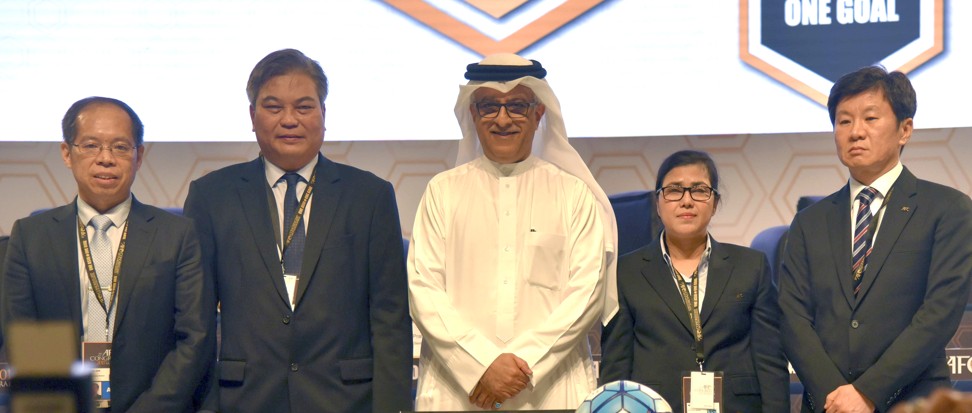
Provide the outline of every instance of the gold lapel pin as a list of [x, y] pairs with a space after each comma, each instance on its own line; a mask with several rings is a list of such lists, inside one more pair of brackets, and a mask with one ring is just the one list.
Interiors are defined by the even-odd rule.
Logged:
[[910, 211], [910, 207], [906, 206], [902, 206], [901, 209], [902, 212], [908, 212]]

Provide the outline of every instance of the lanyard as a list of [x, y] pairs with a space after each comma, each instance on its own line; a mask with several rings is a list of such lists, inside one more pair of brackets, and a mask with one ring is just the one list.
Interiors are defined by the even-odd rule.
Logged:
[[691, 277], [693, 279], [692, 286], [692, 293], [689, 294], [688, 288], [682, 276], [673, 265], [670, 266], [678, 283], [679, 290], [680, 292], [691, 322], [695, 341], [696, 362], [698, 363], [701, 372], [703, 368], [704, 356], [703, 339], [699, 309], [699, 285], [698, 268], [694, 271]]
[[288, 226], [288, 231], [281, 249], [281, 264], [283, 261], [283, 255], [291, 243], [296, 232], [301, 219], [305, 211], [306, 206], [313, 191], [313, 188], [316, 181], [316, 168], [311, 176], [309, 183], [306, 186], [301, 197], [298, 208], [291, 223], [283, 223]]
[[128, 222], [124, 224], [122, 235], [117, 252], [112, 272], [112, 278], [111, 285], [109, 290], [111, 294], [110, 299], [106, 304], [104, 296], [93, 262], [88, 241], [86, 227], [78, 216], [77, 223], [78, 221], [79, 240], [85, 263], [86, 270], [93, 293], [104, 310], [106, 319], [106, 329], [105, 333], [107, 341], [111, 340], [109, 328], [110, 322], [110, 312], [116, 302], [117, 286], [127, 238]]
[[[284, 256], [286, 250], [290, 245], [297, 230], [299, 225], [316, 182], [316, 168], [311, 176], [310, 180], [304, 190], [300, 201], [292, 222], [283, 224], [288, 225], [288, 230], [280, 252], [280, 259], [281, 265], [283, 268]], [[295, 278], [293, 290], [292, 305], [296, 304], [300, 270]]]
[[892, 187], [889, 191], [887, 196], [883, 200], [877, 212], [873, 214], [872, 221], [869, 226], [867, 235], [868, 239], [867, 250], [864, 257], [864, 263], [854, 272], [853, 277], [855, 282], [861, 279], [864, 271], [866, 268], [869, 255], [869, 252], [873, 246], [874, 240], [876, 236], [877, 228], [880, 224], [881, 218], [881, 212], [886, 206], [893, 193], [894, 188]]

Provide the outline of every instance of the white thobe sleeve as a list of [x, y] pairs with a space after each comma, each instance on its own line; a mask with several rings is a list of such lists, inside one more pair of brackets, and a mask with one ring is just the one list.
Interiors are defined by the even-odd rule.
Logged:
[[467, 393], [471, 393], [488, 366], [501, 354], [501, 350], [464, 318], [453, 305], [445, 290], [446, 239], [442, 220], [444, 215], [437, 202], [437, 187], [430, 185], [423, 196], [416, 215], [408, 257], [408, 272], [409, 302], [411, 315], [433, 355], [445, 366], [449, 366], [449, 371]]
[[526, 361], [533, 372], [532, 382], [536, 384], [544, 380], [570, 352], [574, 351], [579, 340], [587, 340], [587, 334], [601, 316], [604, 297], [603, 291], [606, 257], [603, 225], [598, 204], [592, 192], [581, 182], [572, 190], [574, 204], [566, 210], [571, 211], [567, 244], [568, 250], [568, 279], [562, 291], [562, 301], [550, 313], [546, 320], [537, 324], [536, 328], [519, 332], [506, 349]]

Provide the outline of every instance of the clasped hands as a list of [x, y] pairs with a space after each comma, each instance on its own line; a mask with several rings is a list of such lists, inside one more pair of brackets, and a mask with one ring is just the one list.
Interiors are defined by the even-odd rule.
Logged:
[[502, 403], [518, 394], [530, 383], [533, 372], [524, 360], [511, 353], [503, 353], [495, 359], [485, 371], [469, 397], [471, 403], [483, 409], [492, 410], [498, 409], [497, 403]]
[[824, 408], [826, 412], [831, 413], [858, 413], [856, 412], [870, 413], [874, 412], [874, 404], [851, 384], [847, 384], [838, 387], [827, 396]]

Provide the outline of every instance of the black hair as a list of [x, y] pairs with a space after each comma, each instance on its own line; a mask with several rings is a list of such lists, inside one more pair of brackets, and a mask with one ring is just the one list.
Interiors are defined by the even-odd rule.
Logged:
[[96, 96], [92, 96], [80, 100], [71, 105], [65, 114], [62, 120], [62, 133], [64, 142], [68, 144], [73, 144], [77, 133], [77, 120], [80, 113], [86, 108], [91, 105], [98, 104], [105, 104], [117, 106], [127, 113], [132, 123], [132, 135], [135, 141], [135, 146], [140, 147], [143, 143], [144, 127], [140, 119], [133, 109], [128, 105], [120, 100], [112, 98]]

